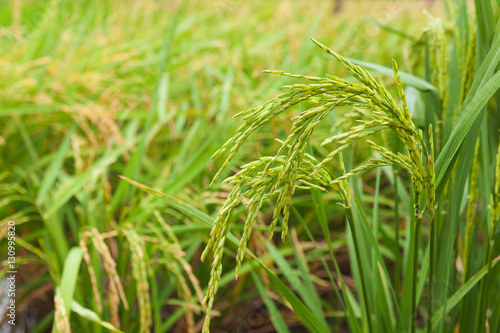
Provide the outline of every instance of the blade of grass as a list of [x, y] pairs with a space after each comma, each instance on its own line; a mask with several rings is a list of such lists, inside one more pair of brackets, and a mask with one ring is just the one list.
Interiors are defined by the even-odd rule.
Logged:
[[213, 223], [213, 218], [205, 213], [179, 200], [177, 200], [159, 191], [147, 186], [137, 182], [124, 176], [120, 175], [119, 177], [132, 185], [137, 187], [145, 192], [161, 198], [167, 202], [171, 206], [181, 211], [191, 217], [201, 222], [206, 226], [211, 227]]
[[[485, 265], [480, 271], [475, 274], [462, 286], [451, 296], [447, 300], [445, 304], [436, 311], [433, 320], [435, 327], [443, 318], [443, 317], [450, 313], [450, 312], [467, 294], [473, 287], [485, 277], [488, 272], [488, 265]], [[492, 267], [496, 266], [500, 260], [500, 255], [494, 259], [492, 263]]]
[[457, 157], [457, 153], [465, 137], [488, 101], [499, 88], [500, 84], [499, 72], [492, 76], [500, 60], [500, 23], [496, 28], [495, 39], [490, 50], [484, 59], [474, 78], [473, 82], [468, 95], [459, 111], [456, 123], [449, 138], [437, 159], [436, 168], [436, 196], [438, 199], [443, 190], [452, 168]]
[[479, 61], [483, 60], [490, 48], [492, 40], [493, 35], [495, 30], [495, 21], [494, 12], [492, 7], [491, 0], [474, 0], [476, 11], [477, 21], [478, 39], [477, 37], [478, 43], [477, 44]]
[[[366, 215], [362, 203], [356, 198], [359, 196], [354, 196], [354, 201], [353, 210], [355, 219], [360, 220], [360, 237], [367, 245], [368, 253], [372, 252], [372, 256], [366, 256], [366, 263], [374, 259], [376, 265], [371, 269], [372, 277], [369, 289], [373, 287], [372, 294], [377, 295], [373, 299], [379, 309], [379, 317], [376, 323], [378, 331], [382, 330], [387, 331], [393, 330], [395, 326], [395, 319], [390, 310], [396, 305], [395, 309], [397, 317], [401, 315], [400, 310], [396, 303], [392, 303], [395, 298], [395, 292], [386, 266], [379, 247], [378, 241], [371, 228]], [[359, 192], [359, 188], [354, 191]]]
[[[305, 304], [311, 311], [315, 315], [317, 320], [326, 328], [328, 325], [323, 315], [323, 312], [321, 308], [321, 302], [318, 303], [318, 298], [316, 292], [312, 290], [312, 282], [309, 281], [311, 285], [304, 284], [299, 278], [292, 268], [287, 259], [284, 258], [271, 243], [265, 242], [264, 244], [283, 274], [294, 290], [296, 290], [303, 300]], [[307, 279], [308, 278], [307, 274], [303, 274], [302, 277]]]
[[466, 136], [485, 105], [493, 95], [500, 87], [500, 70], [471, 98], [467, 98], [460, 112], [455, 126], [447, 142], [437, 160], [436, 171], [436, 185], [437, 183], [436, 197], [439, 197], [442, 192], [450, 171], [453, 166], [453, 162]]
[[272, 299], [268, 295], [264, 285], [259, 277], [252, 268], [250, 272], [255, 283], [258, 291], [262, 298], [269, 312], [274, 327], [278, 333], [288, 333], [290, 332], [280, 313], [280, 312], [274, 303]]

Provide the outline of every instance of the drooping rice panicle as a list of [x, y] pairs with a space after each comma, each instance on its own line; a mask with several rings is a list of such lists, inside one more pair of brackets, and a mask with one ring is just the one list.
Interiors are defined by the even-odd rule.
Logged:
[[[226, 237], [230, 229], [230, 223], [234, 209], [244, 201], [248, 212], [238, 250], [236, 272], [237, 277], [246, 250], [246, 246], [258, 213], [266, 199], [276, 198], [272, 221], [269, 225], [269, 238], [271, 239], [282, 215], [281, 239], [287, 235], [291, 199], [297, 188], [319, 188], [325, 190], [340, 188], [347, 192], [348, 185], [346, 181], [352, 175], [383, 165], [399, 165], [412, 176], [417, 203], [423, 190], [427, 199], [427, 206], [432, 216], [435, 208], [434, 165], [432, 130], [430, 143], [431, 153], [425, 146], [421, 131], [416, 128], [409, 112], [401, 79], [398, 73], [397, 64], [393, 60], [393, 69], [402, 107], [398, 105], [386, 88], [361, 67], [357, 66], [313, 39], [318, 46], [331, 55], [361, 83], [354, 83], [332, 76], [323, 78], [292, 74], [280, 71], [267, 71], [271, 73], [314, 82], [288, 85], [283, 87], [289, 91], [255, 108], [243, 111], [236, 115], [242, 117], [243, 123], [232, 137], [214, 154], [213, 159], [229, 149], [229, 154], [211, 183], [217, 179], [246, 140], [259, 128], [292, 106], [306, 100], [313, 106], [292, 119], [293, 123], [288, 137], [283, 141], [275, 156], [264, 157], [243, 166], [239, 172], [224, 181], [234, 186], [216, 218], [206, 247], [202, 254], [203, 261], [211, 251], [213, 258], [209, 286], [203, 303], [207, 308], [203, 332], [208, 332], [211, 312], [222, 270], [222, 259]], [[373, 151], [385, 158], [373, 158], [366, 164], [345, 173], [335, 180], [326, 169], [328, 162], [355, 143], [382, 130], [393, 130], [406, 147], [409, 154], [395, 153], [369, 141]], [[351, 123], [344, 132], [325, 140], [322, 145], [333, 143], [339, 145], [320, 161], [305, 153], [315, 129], [337, 106], [350, 106], [358, 110], [366, 110], [365, 114]], [[415, 213], [421, 220], [420, 204], [415, 205]]]

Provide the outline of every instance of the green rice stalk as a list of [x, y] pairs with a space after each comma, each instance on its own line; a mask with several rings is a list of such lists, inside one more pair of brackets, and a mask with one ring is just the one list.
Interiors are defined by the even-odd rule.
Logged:
[[89, 231], [85, 231], [82, 235], [82, 239], [86, 242], [88, 238], [92, 237], [93, 243], [94, 246], [99, 253], [103, 262], [103, 266], [108, 276], [109, 280], [108, 286], [109, 288], [108, 294], [110, 309], [111, 322], [115, 327], [120, 328], [120, 323], [118, 307], [121, 301], [125, 309], [128, 309], [128, 303], [126, 299], [122, 284], [116, 270], [116, 263], [104, 241], [106, 237], [116, 236], [118, 232], [113, 232], [107, 235], [100, 234], [96, 228]]
[[[500, 217], [500, 146], [499, 144], [496, 158], [495, 177], [495, 181], [494, 192], [492, 196], [492, 200], [490, 228], [490, 241], [494, 243], [494, 237]], [[491, 260], [490, 263], [491, 265]]]
[[[485, 260], [488, 268], [488, 273], [490, 273], [494, 259], [495, 237], [496, 231], [500, 217], [500, 144], [497, 149], [495, 172], [494, 190], [490, 197], [490, 215], [489, 232], [488, 236], [489, 240], [489, 246], [486, 246]], [[476, 310], [476, 332], [483, 332], [487, 315], [486, 312], [488, 311], [487, 306], [485, 301], [488, 297], [488, 288], [493, 277], [489, 274], [485, 279], [481, 280], [479, 290], [478, 303], [479, 305]]]
[[[280, 200], [288, 184], [284, 184], [276, 189], [280, 177], [287, 172], [285, 164], [289, 159], [282, 155], [271, 157], [263, 157], [256, 161], [244, 165], [237, 174], [225, 180], [227, 183], [235, 185], [215, 220], [208, 243], [202, 254], [202, 261], [207, 257], [209, 252], [213, 252], [212, 270], [208, 290], [202, 303], [207, 309], [203, 331], [208, 333], [210, 315], [222, 270], [222, 262], [225, 240], [230, 228], [230, 222], [233, 210], [246, 198], [250, 199], [245, 203], [248, 213], [242, 237], [240, 241], [237, 256], [236, 278], [245, 254], [247, 242], [251, 235], [251, 229], [264, 200], [277, 194]], [[304, 153], [301, 164], [297, 165], [297, 169], [294, 173], [296, 184], [292, 185], [296, 188], [305, 189], [317, 188], [324, 191], [329, 185], [332, 180], [331, 175], [324, 170], [311, 177], [317, 162], [310, 154]], [[270, 224], [270, 235], [274, 231], [276, 220]], [[271, 161], [278, 164], [266, 171], [266, 168]], [[320, 185], [312, 184], [316, 182]]]
[[[444, 115], [445, 115], [449, 97], [448, 82], [449, 75], [448, 70], [449, 57], [448, 48], [448, 39], [446, 35], [449, 31], [453, 31], [453, 28], [449, 27], [442, 19], [433, 17], [428, 12], [429, 22], [429, 26], [424, 31], [425, 36], [429, 42], [429, 50], [431, 62], [431, 82], [438, 88], [439, 96], [441, 101], [442, 111], [441, 119], [444, 119]], [[458, 47], [463, 47], [459, 43]]]
[[[182, 250], [178, 240], [170, 226], [164, 220], [157, 210], [154, 214], [163, 230], [152, 224], [147, 225], [152, 231], [153, 229], [158, 241], [152, 245], [156, 245], [161, 254], [158, 264], [164, 265], [168, 271], [172, 273], [176, 278], [178, 294], [184, 299], [185, 303], [184, 307], [186, 315], [187, 331], [191, 333], [195, 331], [194, 315], [199, 313], [199, 307], [193, 302], [193, 295], [187, 281], [189, 280], [201, 305], [203, 298], [203, 294], [200, 287], [199, 282], [194, 275], [191, 267], [184, 258], [185, 254]], [[188, 277], [188, 279], [184, 276], [184, 272]]]
[[91, 260], [88, 249], [86, 245], [86, 237], [84, 232], [84, 235], [80, 241], [79, 245], [82, 250], [83, 255], [83, 259], [84, 259], [87, 265], [90, 278], [95, 301], [97, 306], [98, 312], [102, 315], [103, 307], [101, 297], [97, 283], [96, 275], [94, 269], [92, 265]]
[[[355, 248], [356, 255], [356, 259], [360, 276], [362, 293], [363, 297], [363, 302], [367, 318], [368, 328], [369, 332], [373, 332], [370, 308], [368, 301], [367, 291], [364, 270], [361, 261], [361, 254], [358, 236], [357, 228], [354, 220], [354, 216], [350, 200], [351, 192], [350, 187], [346, 178], [342, 182], [338, 183], [339, 192], [338, 192], [341, 196], [343, 202], [343, 206], [346, 212], [347, 219], [351, 230]], [[342, 174], [346, 172], [342, 156], [342, 153], [339, 153], [339, 162]]]

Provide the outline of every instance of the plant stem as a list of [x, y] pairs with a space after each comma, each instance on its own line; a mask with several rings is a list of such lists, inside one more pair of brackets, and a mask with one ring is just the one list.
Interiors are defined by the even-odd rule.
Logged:
[[352, 208], [349, 202], [347, 202], [346, 209], [347, 217], [352, 233], [356, 254], [356, 259], [361, 280], [365, 311], [367, 316], [367, 320], [369, 332], [373, 332], [368, 302], [368, 298], [366, 290], [365, 280], [362, 266], [361, 261], [361, 256], [358, 238], [354, 221], [353, 213]]
[[[483, 303], [485, 303], [483, 301], [485, 297], [485, 280], [487, 279], [487, 275], [485, 278], [481, 280], [479, 289], [479, 293], [477, 302], [476, 321], [476, 328], [474, 332], [480, 333], [484, 331], [483, 329], [484, 327], [484, 317], [483, 315], [485, 311]], [[490, 249], [489, 245], [486, 249], [486, 256], [485, 254], [486, 263], [489, 264], [490, 253]], [[490, 266], [488, 268], [488, 275]]]
[[416, 218], [414, 234], [413, 272], [412, 283], [412, 310], [411, 312], [412, 316], [411, 333], [413, 333], [416, 331], [417, 307], [416, 293], [417, 285], [418, 255], [419, 244], [419, 237], [420, 227], [422, 220], [422, 215], [420, 211], [420, 195], [419, 191], [415, 190], [415, 210]]
[[432, 308], [433, 300], [433, 285], [434, 263], [434, 255], [435, 239], [434, 241], [435, 235], [435, 231], [433, 225], [433, 219], [432, 216], [429, 224], [430, 232], [430, 256], [429, 279], [429, 287], [428, 294], [429, 292], [428, 301], [428, 319], [427, 332], [432, 333], [432, 316], [433, 312]]

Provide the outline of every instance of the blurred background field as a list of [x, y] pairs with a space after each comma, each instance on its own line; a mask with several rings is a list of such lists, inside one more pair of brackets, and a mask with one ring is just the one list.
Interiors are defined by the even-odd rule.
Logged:
[[[443, 4], [423, 1], [346, 1], [341, 12], [333, 13], [333, 2], [324, 0], [242, 1], [227, 0], [201, 1], [64, 1], [13, 1], [0, 2], [0, 217], [2, 253], [6, 247], [5, 232], [8, 220], [16, 221], [18, 278], [17, 291], [18, 326], [30, 332], [46, 332], [54, 325], [77, 332], [106, 332], [105, 321], [126, 332], [173, 332], [200, 331], [204, 314], [199, 298], [207, 285], [211, 263], [198, 260], [211, 230], [204, 218], [214, 218], [231, 189], [219, 181], [211, 187], [207, 186], [223, 161], [209, 159], [240, 124], [232, 115], [276, 97], [290, 79], [262, 73], [266, 69], [321, 76], [327, 73], [345, 77], [348, 73], [310, 41], [311, 36], [344, 56], [389, 66], [394, 57], [402, 71], [423, 75], [413, 43], [429, 20], [423, 10], [437, 16], [444, 14]], [[234, 249], [229, 248], [212, 321], [212, 332], [271, 332], [275, 330], [264, 301], [272, 301], [293, 332], [305, 331], [292, 311], [271, 289], [264, 300], [259, 289], [269, 285], [265, 276], [247, 262], [239, 279], [234, 281]], [[294, 271], [302, 269], [297, 259], [305, 256], [317, 296], [330, 304], [326, 314], [341, 332], [347, 329], [320, 261], [312, 256], [314, 247], [298, 222], [293, 226], [293, 240], [275, 241], [280, 257], [266, 246], [266, 226], [273, 215], [270, 207], [260, 217], [249, 247], [270, 267], [281, 273], [286, 265], [272, 263], [280, 258], [289, 258]], [[259, 156], [273, 154], [277, 147], [272, 138], [286, 138], [296, 108], [262, 131], [232, 163], [221, 179], [236, 171], [236, 167]], [[333, 200], [334, 194], [324, 196], [338, 261], [348, 286], [353, 287], [341, 211]], [[294, 203], [322, 250], [326, 249], [309, 192], [298, 192]], [[64, 304], [70, 315], [54, 306], [57, 286], [64, 300], [63, 268], [77, 272], [74, 298], [78, 305]], [[120, 175], [161, 191], [169, 197], [166, 201], [130, 186]], [[379, 215], [389, 217], [394, 203], [381, 193]], [[366, 201], [373, 202], [375, 172], [366, 175]], [[239, 236], [245, 217], [245, 209], [240, 209], [233, 230]], [[71, 267], [74, 249], [83, 249], [83, 259]], [[396, 83], [392, 77], [378, 76], [394, 92]], [[87, 308], [101, 319], [90, 322]], [[332, 126], [324, 125], [320, 130], [329, 134]], [[5, 275], [7, 268], [4, 260], [0, 274]], [[5, 320], [0, 331], [9, 332]], [[358, 159], [365, 159], [361, 148]]]

